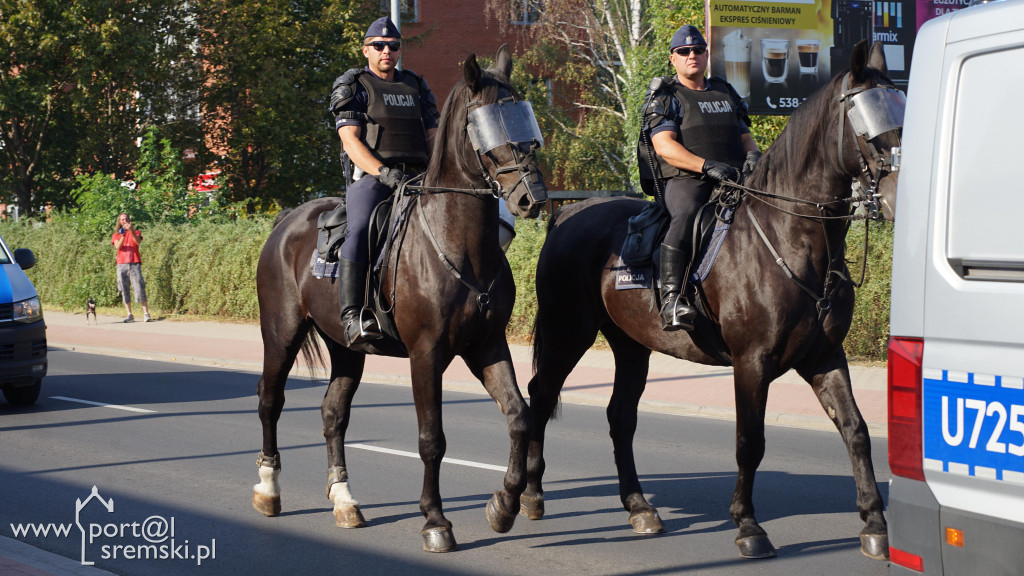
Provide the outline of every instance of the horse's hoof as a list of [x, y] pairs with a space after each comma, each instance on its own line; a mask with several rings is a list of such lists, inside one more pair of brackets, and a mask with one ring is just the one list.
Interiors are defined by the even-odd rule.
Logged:
[[861, 548], [861, 552], [870, 558], [878, 560], [889, 560], [889, 547], [887, 534], [860, 534]]
[[489, 501], [486, 507], [486, 515], [490, 526], [495, 532], [502, 533], [506, 533], [513, 527], [516, 517], [514, 513], [509, 512], [504, 509], [497, 491]]
[[278, 516], [281, 512], [281, 501], [280, 496], [267, 496], [254, 491], [252, 501], [253, 507], [259, 512], [269, 517]]
[[537, 496], [528, 496], [524, 494], [520, 497], [521, 503], [520, 513], [531, 520], [539, 520], [543, 518], [545, 512], [543, 495]]
[[337, 527], [346, 528], [356, 528], [364, 526], [366, 522], [359, 508], [355, 506], [346, 506], [334, 509], [334, 515]]
[[771, 558], [777, 555], [776, 550], [766, 535], [754, 535], [746, 537], [737, 538], [735, 542], [740, 551], [740, 556], [744, 558], [756, 559]]
[[664, 533], [665, 530], [658, 514], [654, 508], [649, 510], [637, 513], [630, 516], [629, 521], [635, 533], [645, 535]]
[[423, 549], [428, 552], [439, 553], [454, 551], [457, 549], [457, 544], [450, 528], [438, 527], [427, 529], [422, 531], [422, 535], [424, 540]]

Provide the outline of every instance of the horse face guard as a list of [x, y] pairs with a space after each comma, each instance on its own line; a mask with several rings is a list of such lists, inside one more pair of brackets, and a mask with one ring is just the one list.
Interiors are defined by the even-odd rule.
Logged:
[[839, 150], [841, 162], [843, 121], [848, 118], [856, 143], [862, 172], [853, 181], [853, 199], [857, 202], [863, 202], [871, 219], [882, 219], [880, 200], [889, 205], [889, 215], [893, 214], [894, 202], [886, 200], [878, 190], [884, 180], [886, 190], [895, 191], [894, 179], [899, 169], [901, 158], [901, 136], [906, 104], [906, 95], [891, 85], [881, 84], [871, 88], [859, 88], [848, 90], [849, 73], [843, 80], [842, 92], [838, 99], [845, 104], [845, 114], [839, 113], [840, 129]]
[[[483, 176], [497, 197], [502, 197], [517, 208], [519, 213], [533, 218], [547, 197], [546, 187], [536, 164], [535, 151], [543, 146], [543, 139], [530, 103], [526, 101], [519, 101], [509, 92], [502, 87], [500, 100], [492, 104], [482, 105], [478, 102], [470, 102], [467, 130], [469, 138], [478, 158]], [[488, 159], [496, 168], [492, 175], [484, 166], [484, 158]], [[507, 174], [516, 174], [510, 184]]]

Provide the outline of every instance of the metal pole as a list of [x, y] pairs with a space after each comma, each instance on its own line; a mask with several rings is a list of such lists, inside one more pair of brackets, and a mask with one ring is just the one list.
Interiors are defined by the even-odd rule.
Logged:
[[[401, 33], [401, 11], [400, 0], [390, 0], [391, 12], [391, 18], [397, 28]], [[398, 70], [402, 70], [402, 57], [400, 52], [400, 54], [396, 68]]]

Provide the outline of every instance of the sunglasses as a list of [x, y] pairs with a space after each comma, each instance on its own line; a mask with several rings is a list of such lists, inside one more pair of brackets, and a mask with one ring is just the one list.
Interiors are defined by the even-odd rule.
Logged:
[[385, 47], [389, 48], [391, 52], [398, 52], [401, 48], [401, 41], [373, 41], [375, 42], [370, 42], [364, 45], [373, 47], [376, 51], [381, 52], [383, 51]]
[[701, 55], [705, 53], [707, 49], [705, 46], [697, 46], [693, 47], [682, 47], [678, 48], [673, 51], [674, 53], [679, 55], [685, 57], [690, 55], [691, 51], [696, 55]]

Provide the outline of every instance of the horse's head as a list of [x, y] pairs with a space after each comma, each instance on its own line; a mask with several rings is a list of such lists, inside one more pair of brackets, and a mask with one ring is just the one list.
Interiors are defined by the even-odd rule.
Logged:
[[[484, 180], [495, 194], [505, 199], [511, 212], [522, 217], [536, 217], [548, 195], [534, 152], [544, 144], [530, 103], [519, 97], [509, 82], [513, 60], [506, 44], [497, 51], [494, 67], [482, 71], [474, 55], [469, 56], [463, 66], [463, 80], [454, 88], [446, 101], [440, 122], [438, 141], [435, 145], [434, 156], [445, 154], [455, 157], [448, 159], [470, 180]], [[434, 157], [426, 177], [433, 181], [438, 175], [445, 160]]]
[[[862, 41], [855, 47], [851, 61], [851, 70], [843, 77], [841, 92], [838, 99], [842, 106], [839, 124], [842, 131], [840, 146], [840, 162], [854, 173], [854, 195], [863, 197], [870, 215], [876, 218], [894, 219], [896, 187], [899, 167], [902, 128], [906, 99], [904, 94], [896, 89], [887, 77], [888, 71], [881, 43], [876, 43], [869, 49], [866, 41]], [[842, 129], [846, 120], [850, 129]]]

